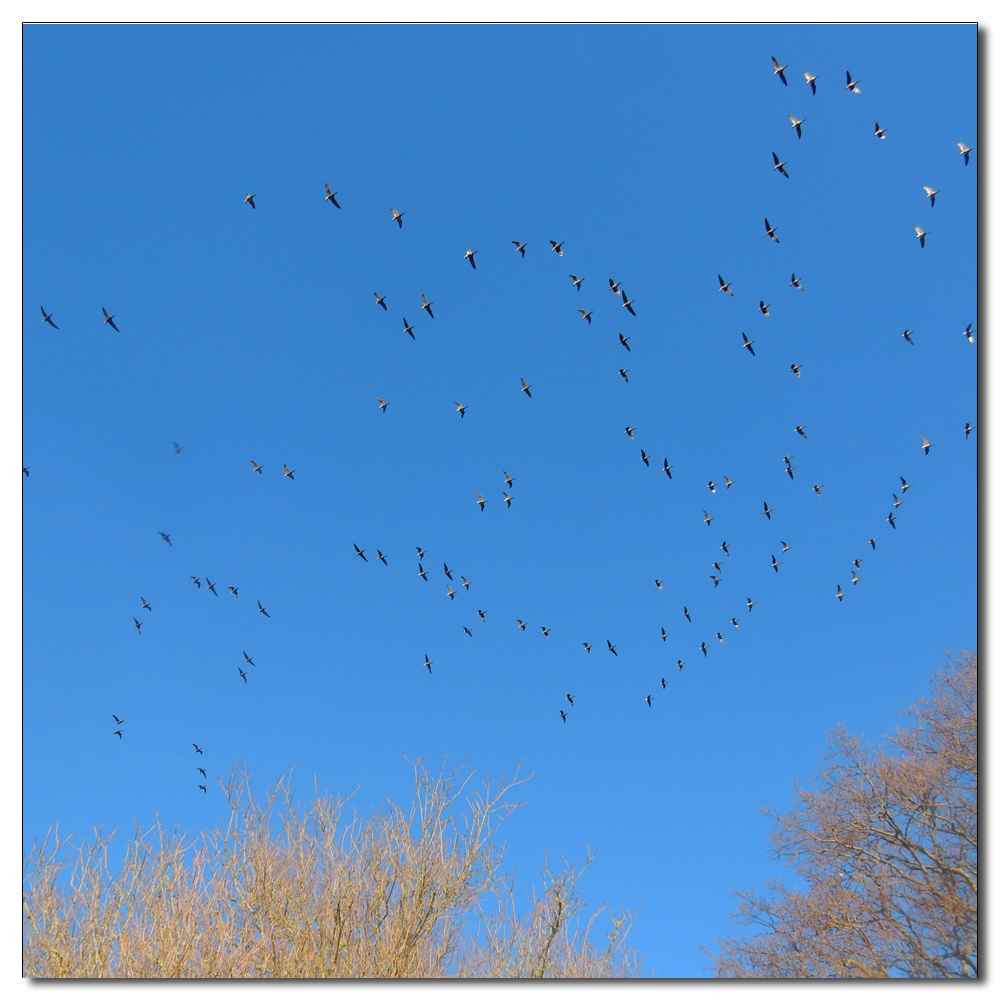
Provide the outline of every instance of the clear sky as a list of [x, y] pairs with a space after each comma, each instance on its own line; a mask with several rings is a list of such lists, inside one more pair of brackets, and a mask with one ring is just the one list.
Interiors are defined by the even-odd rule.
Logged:
[[[808, 781], [835, 724], [878, 739], [945, 655], [976, 643], [976, 489], [976, 352], [961, 331], [976, 326], [978, 149], [965, 166], [956, 143], [977, 146], [976, 29], [972, 26], [27, 27], [24, 36], [24, 574], [25, 838], [152, 822], [198, 831], [222, 821], [227, 807], [216, 783], [202, 794], [197, 764], [221, 776], [239, 759], [263, 782], [294, 770], [299, 790], [351, 794], [361, 810], [409, 794], [411, 773], [403, 757], [535, 774], [504, 833], [522, 885], [533, 882], [544, 857], [599, 855], [581, 884], [586, 901], [640, 910], [632, 942], [657, 976], [705, 976], [701, 946], [732, 932], [730, 888], [759, 888], [782, 868], [768, 859], [765, 806], [788, 807], [794, 780]], [[632, 317], [608, 286], [612, 277], [635, 303]]]

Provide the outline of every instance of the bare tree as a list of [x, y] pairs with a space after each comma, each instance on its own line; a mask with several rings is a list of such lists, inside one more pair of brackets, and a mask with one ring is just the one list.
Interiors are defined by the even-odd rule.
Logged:
[[931, 678], [932, 695], [913, 704], [907, 712], [914, 721], [888, 736], [886, 745], [872, 748], [840, 727], [831, 734], [830, 748], [812, 788], [796, 790], [796, 808], [781, 815], [765, 810], [777, 822], [772, 838], [774, 856], [785, 859], [807, 886], [799, 891], [772, 879], [767, 895], [740, 891], [736, 922], [766, 928], [752, 937], [719, 939], [719, 954], [711, 955], [718, 978], [978, 978], [977, 895], [978, 890], [977, 825], [977, 652], [960, 654]]

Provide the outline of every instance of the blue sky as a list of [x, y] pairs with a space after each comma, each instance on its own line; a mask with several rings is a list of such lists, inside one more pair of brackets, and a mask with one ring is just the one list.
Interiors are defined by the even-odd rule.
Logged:
[[[522, 885], [533, 881], [545, 852], [580, 862], [588, 844], [599, 852], [581, 887], [586, 900], [641, 910], [632, 941], [657, 976], [704, 976], [700, 946], [732, 932], [730, 888], [758, 888], [781, 867], [768, 860], [764, 805], [788, 807], [794, 782], [809, 779], [835, 724], [875, 738], [893, 726], [945, 654], [976, 644], [976, 445], [976, 345], [960, 334], [976, 318], [977, 149], [965, 167], [955, 143], [977, 146], [975, 26], [551, 26], [535, 27], [27, 27], [24, 36], [24, 576], [25, 837], [162, 820], [196, 832], [224, 818], [222, 792], [199, 793], [197, 763], [223, 776], [238, 758], [262, 781], [295, 769], [299, 789], [352, 793], [361, 809], [410, 793], [406, 757], [535, 774], [504, 833]], [[607, 286], [612, 277], [636, 300], [633, 318]], [[787, 88], [772, 73], [771, 54], [787, 65]], [[806, 120], [799, 140], [786, 115]], [[813, 97], [801, 72], [819, 74]], [[323, 202], [327, 182], [343, 208]], [[847, 69], [863, 93], [844, 90]]]

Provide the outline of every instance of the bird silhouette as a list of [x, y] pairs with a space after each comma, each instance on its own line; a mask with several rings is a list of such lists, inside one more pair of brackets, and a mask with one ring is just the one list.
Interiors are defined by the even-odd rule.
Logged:
[[837, 593], [836, 596], [838, 600], [842, 601], [844, 596], [840, 586], [838, 583]]
[[387, 559], [384, 553], [377, 549], [377, 559], [387, 566]]
[[926, 197], [930, 198], [931, 207], [933, 208], [935, 204], [936, 196], [939, 192], [939, 190], [935, 190], [927, 186], [923, 186], [923, 189], [926, 193]]
[[669, 634], [665, 632], [665, 628], [661, 627], [661, 640], [664, 641], [669, 637]]
[[764, 218], [766, 235], [773, 241], [779, 244], [780, 240], [776, 236], [776, 227], [771, 226], [771, 225], [766, 217]]
[[787, 80], [784, 75], [784, 70], [788, 67], [780, 65], [776, 58], [772, 56], [772, 62], [774, 69], [773, 75], [777, 75], [784, 85], [787, 86]]
[[792, 372], [798, 377], [800, 377], [800, 366], [793, 363], [790, 367], [791, 372]]
[[804, 426], [798, 424], [794, 429], [796, 433], [800, 434], [804, 439], [808, 437], [807, 436], [804, 430]]
[[654, 579], [654, 584], [662, 593], [662, 581], [658, 579]]
[[405, 212], [400, 212], [395, 209], [390, 209], [392, 216], [393, 221], [395, 221], [400, 229], [402, 228], [402, 216], [406, 214]]
[[454, 600], [455, 595], [455, 591], [453, 589], [450, 584], [446, 585], [447, 595], [450, 599]]
[[682, 660], [678, 659], [677, 664], [680, 671], [682, 671], [685, 664]]
[[627, 382], [629, 381], [628, 374], [629, 370], [625, 369], [619, 369], [619, 375]]
[[549, 636], [549, 629], [545, 627], [540, 627], [544, 637], [547, 639]]
[[263, 606], [259, 600], [257, 601], [258, 607], [258, 613], [264, 614], [265, 616], [269, 618], [271, 617], [264, 606]]
[[769, 519], [771, 518], [772, 509], [770, 509], [765, 500], [763, 507], [763, 511], [766, 517]]
[[523, 258], [525, 254], [526, 244], [521, 243], [515, 239], [510, 242], [513, 243], [515, 247], [515, 252], [519, 252]]
[[796, 131], [798, 138], [801, 138], [802, 134], [801, 127], [805, 120], [803, 119], [796, 119], [792, 114], [787, 116], [791, 123], [792, 128]]
[[728, 557], [730, 554], [729, 549], [726, 541], [723, 541], [720, 547]]
[[218, 596], [217, 592], [213, 583], [206, 577], [206, 588], [216, 596]]
[[890, 524], [894, 531], [896, 527], [895, 522], [895, 518], [891, 510], [889, 514], [885, 520]]
[[746, 604], [747, 602], [748, 611], [752, 611], [755, 602], [753, 602], [748, 596]]
[[818, 79], [818, 75], [813, 75], [805, 71], [804, 70], [803, 75], [814, 96], [816, 93], [816, 85], [815, 81]]
[[481, 512], [485, 510], [485, 505], [488, 501], [484, 499], [482, 494], [478, 492], [478, 500], [474, 502], [480, 506]]
[[742, 333], [743, 341], [742, 347], [746, 348], [751, 355], [755, 356], [755, 352], [752, 347], [753, 341], [750, 340], [745, 333]]
[[236, 598], [239, 598], [239, 593], [238, 588], [231, 586], [227, 588], [231, 594]]
[[800, 280], [796, 276], [794, 272], [791, 275], [790, 287], [792, 287], [798, 290], [804, 290]]
[[141, 636], [141, 627], [143, 623], [139, 622], [135, 617], [133, 619], [134, 623], [134, 627], [137, 631]]
[[254, 660], [250, 657], [248, 655], [245, 650], [242, 653], [244, 657], [245, 662], [251, 664], [249, 665], [255, 666]]
[[443, 573], [449, 580], [453, 580], [452, 574], [445, 562], [443, 565]]
[[460, 415], [460, 417], [464, 418], [464, 414], [467, 407], [463, 404], [455, 400], [456, 403], [457, 411]]
[[622, 301], [621, 306], [627, 309], [631, 315], [635, 316], [636, 314], [632, 306], [635, 300], [629, 300], [623, 288], [621, 292]]
[[913, 345], [912, 335], [912, 331], [906, 328], [901, 335], [902, 338], [906, 340], [909, 344]]
[[709, 515], [707, 511], [703, 511], [703, 520], [706, 525], [710, 527], [711, 522], [714, 518]]
[[120, 726], [124, 724], [125, 720], [119, 718], [115, 715], [113, 714], [112, 716], [115, 721], [116, 725]]
[[608, 648], [614, 655], [618, 656], [615, 646], [607, 639], [607, 644]]
[[376, 397], [378, 408], [384, 413], [389, 405], [383, 398]]
[[244, 683], [248, 683], [247, 679], [247, 675], [242, 668], [238, 667], [238, 671], [239, 675], [244, 681]]
[[52, 314], [46, 313], [44, 307], [40, 307], [43, 319], [43, 323], [46, 323], [55, 329], [59, 329], [52, 319]]
[[621, 333], [618, 334], [619, 338], [618, 343], [622, 346], [628, 351], [631, 352], [631, 349], [628, 342], [632, 338], [627, 338]]
[[704, 641], [699, 646], [704, 656], [707, 657], [708, 648]]
[[160, 536], [168, 545], [172, 547], [171, 535], [161, 532], [157, 532]]
[[363, 561], [368, 562], [367, 558], [364, 554], [364, 550], [359, 548], [356, 544], [354, 544], [355, 552], [357, 556], [362, 557]]
[[683, 609], [683, 615], [690, 623], [692, 619], [689, 612], [686, 606]]
[[104, 317], [102, 325], [109, 325], [117, 332], [121, 332], [114, 322], [114, 317], [108, 313], [106, 309], [102, 305], [102, 312]]
[[431, 667], [433, 661], [430, 661], [429, 657], [425, 652], [425, 657], [424, 666], [427, 668], [429, 673], [432, 673]]
[[531, 394], [530, 390], [531, 386], [528, 385], [523, 378], [520, 379], [521, 385], [521, 389], [520, 391], [525, 393], [531, 399]]
[[472, 634], [471, 630], [467, 627], [463, 626], [463, 632], [471, 637], [473, 635]]
[[732, 623], [737, 630], [739, 627], [738, 619], [734, 617], [729, 620], [731, 625]]
[[412, 329], [411, 325], [407, 321], [405, 317], [403, 317], [404, 327], [404, 333], [408, 334], [412, 337], [410, 338], [415, 340], [415, 336]]
[[324, 183], [325, 196], [324, 200], [331, 202], [331, 204], [339, 209], [341, 207], [336, 199], [337, 192], [330, 191], [328, 184]]
[[477, 614], [485, 623], [486, 617], [486, 612], [482, 610], [477, 610]]
[[929, 232], [922, 230], [922, 228], [918, 226], [914, 226], [915, 234], [920, 243], [922, 249], [925, 245], [925, 239]]
[[461, 577], [462, 581], [462, 587], [466, 589], [466, 590], [470, 589], [471, 585], [469, 581], [463, 576]]
[[812, 491], [816, 493], [818, 496], [822, 496], [821, 491], [823, 487], [819, 484], [817, 484], [812, 487]]
[[387, 311], [387, 306], [385, 302], [385, 298], [375, 291], [374, 294], [377, 305], [382, 307], [384, 311]]
[[719, 291], [727, 294], [733, 297], [733, 294], [730, 288], [731, 283], [725, 282], [721, 275], [718, 275], [719, 283]]
[[468, 259], [473, 269], [477, 269], [476, 263], [474, 258], [476, 253], [478, 253], [478, 251], [467, 250], [464, 255], [464, 259]]
[[428, 313], [429, 317], [433, 319], [434, 315], [431, 309], [433, 303], [428, 301], [423, 293], [421, 296], [422, 300], [422, 304], [421, 309], [426, 311]]
[[511, 487], [515, 479], [509, 475], [506, 471], [503, 471], [505, 486]]
[[143, 597], [140, 597], [141, 603], [142, 608], [145, 609], [152, 610], [152, 608]]
[[517, 623], [521, 630], [525, 631], [527, 626], [525, 622], [519, 619], [516, 619]]
[[790, 550], [791, 546], [789, 546], [786, 542], [782, 541], [780, 541], [780, 543], [782, 547], [782, 551], [783, 553], [789, 550]]
[[970, 435], [972, 430], [977, 428], [966, 421], [965, 428], [965, 438], [968, 439]]
[[255, 194], [249, 194], [249, 193], [245, 195], [244, 204], [249, 204], [252, 209], [255, 209]]
[[766, 317], [770, 317], [769, 309], [771, 304], [765, 304], [763, 300], [760, 300], [759, 305], [757, 311], [762, 313]]
[[857, 94], [862, 93], [858, 85], [860, 81], [853, 80], [849, 71], [846, 71], [846, 84], [845, 89]]
[[885, 135], [886, 129], [879, 126], [879, 123], [876, 121], [875, 125], [874, 136], [880, 139], [885, 140]]
[[560, 710], [560, 715], [564, 724], [567, 720], [567, 714], [564, 710]]
[[256, 463], [253, 459], [251, 462], [253, 467], [253, 471], [258, 473], [262, 473], [262, 467]]
[[613, 278], [609, 278], [609, 289], [616, 295], [620, 295], [620, 282], [615, 282]]
[[921, 436], [922, 440], [922, 445], [919, 447], [924, 451], [925, 455], [929, 455], [930, 448], [933, 447], [933, 444], [929, 443], [926, 437]]
[[771, 567], [777, 574], [778, 570], [779, 564], [774, 555], [772, 553], [771, 560]]
[[506, 504], [509, 509], [512, 502], [512, 497], [507, 493], [503, 491], [503, 497]]
[[789, 177], [788, 172], [784, 169], [788, 161], [780, 161], [780, 160], [776, 153], [772, 152], [772, 156], [774, 161], [774, 165], [772, 169], [778, 171], [787, 178]]
[[418, 563], [418, 577], [419, 577], [426, 581], [428, 580], [426, 573], [423, 568], [422, 564]]
[[972, 325], [970, 322], [962, 333], [966, 337], [970, 344], [974, 343], [974, 339], [973, 334], [978, 331], [973, 329]]
[[910, 484], [902, 477], [900, 477], [901, 485], [901, 492], [905, 492], [906, 490], [910, 488], [911, 484]]
[[646, 696], [645, 701], [650, 708], [652, 707], [652, 703], [653, 697], [651, 694]]
[[670, 466], [666, 457], [665, 457], [662, 471], [667, 474], [668, 478], [672, 478], [672, 471], [671, 473], [672, 466]]
[[641, 453], [641, 461], [645, 464], [648, 469], [649, 466], [649, 459], [647, 455], [642, 448], [640, 449]]
[[977, 147], [968, 147], [959, 141], [957, 144], [960, 154], [963, 157], [966, 167], [969, 163], [969, 154]]
[[562, 245], [563, 247], [563, 242], [556, 243], [558, 242], [551, 240], [550, 241], [552, 251], [557, 253], [561, 257], [563, 256]]
[[195, 750], [195, 752], [199, 754], [203, 754], [203, 750], [196, 744], [192, 744]]
[[294, 480], [294, 470], [290, 470], [288, 466], [284, 465], [284, 471], [283, 478], [286, 477]]
[[590, 652], [592, 648], [591, 644], [584, 642], [582, 644], [584, 647], [586, 652]]
[[576, 310], [581, 313], [583, 318], [590, 324], [592, 323], [592, 311], [587, 311], [583, 309]]
[[587, 279], [571, 274], [569, 276], [571, 277], [573, 286], [580, 292], [582, 286], [582, 282]]
[[872, 538], [868, 540], [873, 550], [876, 548], [876, 543], [878, 539], [876, 538]]

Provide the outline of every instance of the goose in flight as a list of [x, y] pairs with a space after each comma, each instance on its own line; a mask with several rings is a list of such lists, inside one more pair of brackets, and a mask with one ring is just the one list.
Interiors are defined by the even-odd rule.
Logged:
[[592, 648], [591, 644], [584, 642], [582, 644], [584, 647], [586, 652], [590, 652]]
[[770, 509], [765, 500], [763, 507], [763, 512], [768, 519], [772, 518], [771, 517], [772, 509]]
[[682, 660], [678, 659], [677, 664], [680, 671], [682, 671], [685, 664]]
[[416, 546], [418, 556], [418, 560], [422, 560], [425, 554], [425, 552], [420, 546]]
[[641, 460], [648, 469], [649, 466], [649, 459], [647, 455], [642, 448], [640, 449], [641, 453]]
[[607, 639], [607, 644], [608, 648], [614, 655], [618, 656], [615, 646]]
[[425, 658], [424, 665], [427, 669], [429, 673], [432, 673], [431, 667], [433, 661], [430, 661], [429, 657], [425, 652]]
[[815, 81], [818, 79], [818, 75], [813, 75], [804, 70], [803, 75], [807, 83], [811, 89], [814, 96], [816, 93], [816, 85]]
[[728, 557], [730, 554], [728, 545], [726, 541], [724, 541], [720, 547]]
[[691, 621], [691, 617], [689, 612], [686, 606], [683, 609], [683, 615], [690, 623]]
[[203, 754], [203, 750], [196, 744], [192, 744], [196, 753], [201, 754]]
[[796, 119], [793, 115], [787, 115], [790, 121], [797, 134], [798, 138], [801, 138], [801, 126], [805, 120]]
[[477, 610], [477, 614], [485, 623], [486, 617], [486, 612], [483, 610]]
[[783, 553], [788, 551], [791, 547], [784, 541], [780, 541], [780, 543], [782, 547], [782, 551]]
[[730, 286], [731, 286], [731, 282], [725, 282], [721, 275], [718, 275], [719, 283], [719, 291], [727, 294], [733, 296]]
[[715, 587], [717, 587], [721, 581], [718, 577], [714, 575], [710, 575], [710, 579], [712, 580]]
[[669, 637], [669, 634], [665, 632], [665, 628], [661, 627], [661, 640], [664, 641]]
[[621, 333], [619, 333], [619, 338], [618, 343], [630, 352], [631, 350], [628, 341], [632, 338], [627, 338]]
[[739, 620], [734, 617], [729, 620], [732, 625], [737, 629], [739, 628], [739, 624], [738, 621]]
[[634, 440], [634, 434], [635, 428], [630, 426], [625, 426], [624, 432], [629, 436], [630, 440]]
[[925, 245], [925, 239], [929, 232], [922, 230], [922, 228], [918, 226], [914, 226], [915, 234], [920, 243], [922, 249]]
[[859, 558], [857, 559], [852, 560], [852, 563], [856, 569], [860, 569], [860, 565], [863, 560]]
[[791, 275], [790, 287], [796, 288], [798, 290], [804, 290], [803, 286], [802, 286], [800, 281], [793, 272]]
[[523, 378], [521, 378], [521, 389], [520, 391], [525, 393], [531, 399], [531, 394], [530, 390], [531, 386], [527, 384]]
[[707, 485], [707, 487], [714, 495], [716, 491], [716, 484], [710, 480]]
[[977, 147], [968, 147], [959, 141], [957, 144], [960, 154], [963, 157], [966, 167], [969, 163], [969, 154]]
[[512, 502], [512, 498], [509, 494], [504, 491], [503, 494], [504, 501], [505, 501], [508, 508], [510, 508]]
[[788, 161], [781, 161], [776, 153], [772, 151], [772, 154], [774, 165], [772, 169], [778, 171], [787, 178], [789, 177], [788, 172], [784, 169]]
[[402, 228], [402, 216], [406, 214], [405, 212], [400, 212], [395, 209], [390, 209], [392, 216], [393, 221], [395, 221], [400, 229]]
[[699, 647], [703, 653], [704, 656], [707, 657], [708, 648], [704, 640]]
[[667, 474], [668, 478], [672, 478], [672, 471], [671, 473], [672, 466], [670, 466], [666, 457], [665, 457], [662, 471]]
[[804, 439], [808, 437], [807, 436], [804, 431], [804, 425], [797, 425], [794, 429], [796, 433], [800, 434]]
[[429, 581], [427, 575], [422, 566], [422, 563], [418, 563], [418, 577], [422, 578], [425, 582]]
[[503, 473], [504, 477], [504, 482], [506, 486], [511, 487], [514, 481], [515, 481], [515, 477], [511, 477], [504, 469]]
[[900, 477], [901, 483], [901, 492], [905, 492], [906, 490], [910, 488], [911, 484], [910, 484], [902, 477]]
[[836, 596], [838, 600], [842, 601], [844, 596], [840, 586], [838, 583], [837, 593]]
[[246, 684], [247, 682], [247, 675], [244, 670], [240, 667], [238, 667], [239, 676], [243, 679]]
[[161, 537], [168, 545], [172, 547], [171, 535], [161, 532], [157, 532]]
[[791, 372], [795, 374], [797, 378], [800, 377], [800, 366], [793, 363], [790, 367]]
[[467, 591], [471, 586], [470, 582], [462, 575], [462, 585]]
[[114, 317], [108, 313], [106, 309], [102, 305], [102, 311], [104, 316], [103, 325], [109, 325], [117, 332], [121, 332], [114, 322]]
[[923, 186], [923, 189], [926, 193], [926, 197], [930, 198], [931, 207], [933, 208], [935, 204], [936, 196], [939, 192], [939, 190], [935, 190], [927, 186]]
[[519, 619], [516, 619], [517, 623], [519, 627], [522, 631], [525, 631], [527, 626], [525, 622]]
[[659, 579], [654, 579], [654, 584], [662, 593], [662, 581]]
[[719, 632], [718, 631], [715, 635], [715, 636], [719, 641], [721, 644], [724, 640], [723, 637], [723, 633]]
[[488, 501], [484, 499], [482, 493], [477, 493], [478, 500], [474, 502], [480, 506], [481, 512], [485, 511], [485, 505]]
[[463, 259], [468, 259], [473, 269], [476, 269], [476, 264], [474, 259], [475, 255], [478, 251], [467, 250], [464, 255]]
[[389, 404], [385, 400], [379, 397], [376, 397], [378, 407], [384, 414]]
[[845, 89], [850, 91], [856, 94], [860, 94], [861, 92], [859, 85], [859, 81], [853, 80], [849, 71], [846, 71], [846, 84]]
[[762, 313], [766, 317], [770, 317], [769, 309], [771, 304], [765, 304], [763, 300], [760, 300], [759, 305], [757, 311]]
[[257, 463], [253, 459], [251, 462], [253, 467], [253, 471], [258, 473], [262, 473], [262, 467]]
[[664, 677], [661, 677], [661, 687], [665, 689], [666, 685], [669, 683]]
[[966, 337], [970, 344], [974, 342], [974, 338], [973, 334], [978, 331], [973, 329], [970, 322], [962, 333]]
[[472, 637], [472, 632], [468, 627], [464, 626], [463, 627], [463, 632], [471, 637]]
[[461, 403], [455, 400], [456, 404], [457, 410], [462, 418], [464, 418], [464, 414], [467, 407]]
[[387, 566], [387, 559], [385, 554], [380, 551], [382, 550], [377, 550], [377, 559]]
[[912, 335], [912, 331], [906, 328], [900, 336], [910, 344], [913, 345]]
[[404, 333], [408, 334], [412, 337], [410, 338], [415, 340], [415, 336], [412, 329], [411, 325], [407, 321], [405, 317], [403, 317], [404, 327]]
[[544, 637], [547, 639], [549, 636], [549, 629], [545, 627], [540, 627]]
[[526, 244], [521, 243], [515, 239], [510, 242], [515, 245], [515, 252], [519, 252], [523, 258], [525, 254]]
[[886, 519], [885, 519], [892, 527], [895, 531], [895, 518], [891, 510], [890, 512]]
[[794, 479], [794, 475], [793, 472], [795, 467], [789, 464], [787, 465], [785, 470], [791, 479]]
[[336, 199], [337, 192], [332, 192], [328, 185], [325, 182], [324, 187], [326, 193], [324, 200], [331, 202], [331, 204], [339, 209], [341, 207]]
[[587, 279], [571, 274], [569, 276], [571, 277], [573, 286], [579, 291], [581, 290], [582, 282]]
[[633, 316], [637, 316], [632, 306], [635, 300], [628, 299], [627, 295], [622, 288], [621, 295], [623, 300], [621, 304], [623, 308], [626, 308]]
[[113, 714], [112, 716], [115, 721], [116, 725], [120, 726], [124, 724], [125, 720], [120, 719], [115, 715]]
[[925, 455], [929, 455], [929, 451], [933, 444], [928, 442], [927, 438], [921, 435], [922, 443], [919, 447], [923, 449]]
[[152, 608], [145, 599], [146, 598], [140, 597], [142, 609], [152, 610]]
[[872, 538], [868, 540], [873, 550], [876, 548], [876, 543], [878, 539], [876, 538]]
[[453, 580], [452, 574], [448, 567], [446, 563], [443, 563], [443, 573], [449, 580]]
[[773, 227], [769, 222], [769, 221], [766, 217], [764, 218], [766, 235], [773, 241], [779, 244], [780, 240], [775, 236], [777, 227]]
[[754, 602], [748, 596], [747, 600], [746, 605], [747, 603], [748, 611], [752, 611], [752, 610], [754, 606]]
[[423, 293], [421, 296], [422, 300], [422, 304], [421, 309], [426, 310], [430, 318], [434, 318], [433, 311], [432, 313], [431, 307], [433, 303], [428, 301]]
[[201, 583], [199, 578], [195, 576], [191, 576], [190, 578], [200, 590], [201, 587]]
[[552, 251], [557, 253], [561, 258], [563, 255], [562, 247], [564, 242], [558, 242], [550, 240], [551, 247]]
[[771, 566], [773, 570], [777, 573], [779, 564], [774, 555], [772, 553], [771, 562]]
[[590, 324], [592, 323], [591, 317], [592, 315], [592, 311], [587, 311], [583, 309], [576, 310], [581, 313], [583, 318]]
[[814, 492], [819, 496], [822, 496], [821, 489], [823, 488], [821, 484], [816, 484], [810, 489]]
[[244, 204], [249, 204], [252, 209], [255, 209], [255, 194], [248, 193], [245, 197]]
[[746, 348], [751, 355], [755, 356], [755, 352], [753, 349], [752, 345], [754, 342], [750, 340], [744, 332], [742, 333], [743, 341], [742, 347]]
[[734, 483], [728, 476], [724, 476], [726, 488], [730, 488]]
[[362, 557], [363, 561], [368, 562], [367, 558], [364, 554], [364, 550], [359, 548], [355, 543], [354, 546], [356, 555]]
[[378, 293], [374, 291], [374, 295], [376, 299], [376, 304], [381, 307], [387, 312], [387, 306], [385, 302], [385, 298]]
[[245, 662], [251, 664], [249, 665], [255, 666], [254, 660], [247, 655], [246, 651], [242, 651], [244, 658]]
[[455, 592], [449, 583], [447, 586], [446, 584], [447, 595], [450, 599], [454, 600]]
[[652, 707], [652, 703], [653, 697], [651, 694], [646, 696], [644, 700], [650, 708]]
[[183, 449], [183, 446], [181, 446], [176, 442], [172, 442], [175, 454], [179, 457]]
[[709, 526], [713, 518], [709, 515], [707, 511], [703, 511], [703, 517], [704, 523]]
[[629, 381], [628, 376], [629, 369], [619, 369], [619, 375], [627, 382]]
[[286, 478], [294, 479], [294, 470], [290, 470], [287, 465], [283, 465], [284, 470], [283, 477], [288, 477]]
[[40, 307], [41, 309], [43, 319], [43, 323], [47, 323], [55, 329], [59, 329], [59, 327], [53, 322], [52, 318], [52, 314], [48, 314], [44, 309], [44, 307]]
[[560, 715], [563, 722], [564, 724], [567, 720], [567, 714], [564, 710], [560, 710]]
[[874, 136], [880, 139], [885, 140], [885, 135], [886, 129], [879, 126], [879, 124], [876, 120], [875, 127]]
[[267, 611], [266, 607], [263, 606], [259, 600], [257, 601], [258, 607], [258, 612], [263, 614], [269, 618], [271, 617]]
[[898, 498], [896, 494], [892, 494], [894, 500], [893, 504], [893, 508], [897, 508], [905, 502]]
[[972, 430], [977, 428], [971, 424], [967, 422], [965, 424], [965, 435], [966, 439], [968, 439]]
[[200, 771], [203, 777], [207, 777], [207, 775], [205, 769], [196, 766], [196, 769]]
[[784, 71], [788, 67], [780, 65], [776, 58], [772, 56], [772, 62], [774, 69], [773, 74], [779, 77], [784, 85], [787, 86], [787, 79], [785, 78]]
[[856, 585], [859, 581], [860, 578], [857, 576], [856, 572], [852, 571], [852, 584]]
[[218, 596], [217, 591], [215, 590], [215, 585], [206, 577], [206, 588], [216, 596]]

